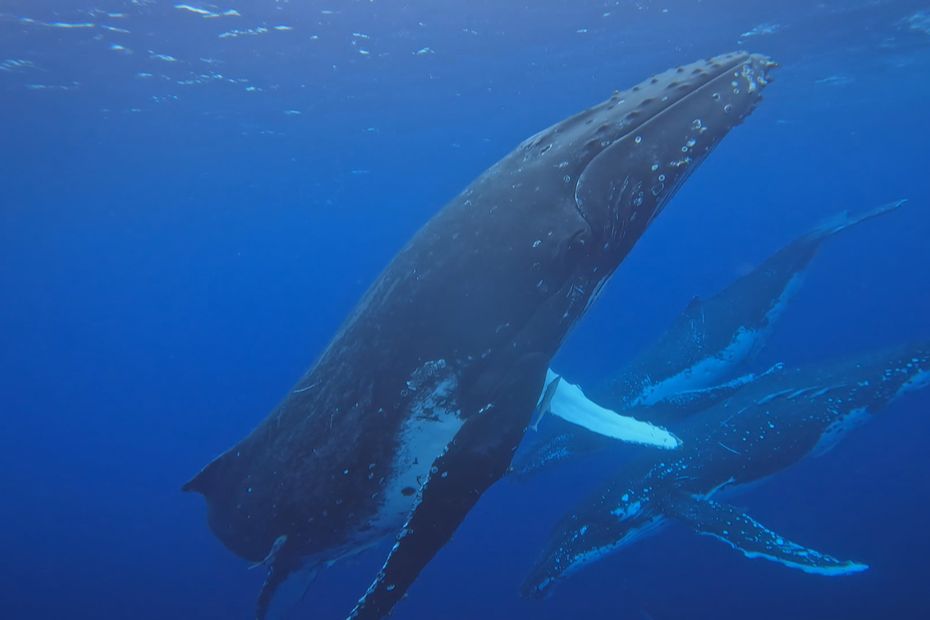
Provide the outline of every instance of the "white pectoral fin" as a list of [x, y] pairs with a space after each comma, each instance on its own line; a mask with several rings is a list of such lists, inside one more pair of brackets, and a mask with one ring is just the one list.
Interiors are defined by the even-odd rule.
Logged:
[[627, 442], [669, 449], [677, 448], [682, 443], [676, 436], [663, 428], [628, 416], [624, 416], [601, 406], [587, 398], [579, 387], [568, 382], [550, 371], [550, 378], [554, 376], [552, 380], [547, 379], [546, 388], [540, 403], [540, 408], [543, 414], [547, 412], [595, 433], [622, 441]]
[[701, 411], [732, 395], [744, 387], [760, 379], [781, 371], [784, 367], [784, 363], [777, 363], [761, 373], [750, 373], [739, 376], [720, 384], [689, 390], [684, 390], [670, 394], [656, 401], [651, 406], [658, 412], [676, 412], [682, 415], [695, 412]]
[[534, 431], [537, 430], [540, 423], [543, 419], [545, 415], [551, 411], [551, 403], [561, 381], [561, 377], [548, 368], [543, 390], [537, 403], [537, 406], [533, 421], [530, 426]]
[[727, 544], [749, 558], [761, 558], [812, 574], [835, 576], [857, 573], [868, 569], [867, 565], [838, 559], [834, 557], [800, 545], [784, 538], [736, 508], [710, 500], [685, 496], [668, 503], [671, 514], [686, 523], [698, 533], [711, 536]]

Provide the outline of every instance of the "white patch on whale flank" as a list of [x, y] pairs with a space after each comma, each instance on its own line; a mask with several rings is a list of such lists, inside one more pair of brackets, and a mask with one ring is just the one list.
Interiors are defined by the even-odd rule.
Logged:
[[371, 523], [376, 535], [386, 531], [396, 532], [400, 530], [419, 500], [419, 494], [422, 486], [428, 479], [434, 462], [444, 452], [464, 423], [460, 410], [454, 402], [458, 385], [458, 377], [443, 359], [427, 362], [413, 373], [407, 383], [408, 389], [414, 394], [407, 414], [397, 436], [398, 448], [391, 466], [390, 477], [385, 481], [382, 494], [382, 505]]
[[899, 396], [909, 392], [916, 391], [930, 386], [930, 371], [926, 370], [921, 370], [910, 378], [910, 379], [899, 388], [895, 396]]
[[729, 372], [747, 359], [765, 336], [768, 329], [783, 313], [788, 301], [795, 293], [799, 287], [802, 276], [796, 273], [788, 282], [780, 295], [766, 313], [760, 327], [752, 330], [742, 325], [734, 334], [730, 342], [722, 349], [703, 358], [693, 365], [656, 383], [645, 386], [638, 396], [632, 402], [632, 406], [643, 405], [650, 406], [680, 393], [698, 391], [719, 382]]
[[812, 455], [816, 457], [824, 454], [831, 450], [847, 433], [862, 425], [868, 418], [868, 409], [865, 407], [859, 407], [851, 410], [834, 421], [824, 430], [812, 451]]
[[746, 359], [763, 335], [760, 330], [749, 330], [741, 327], [727, 346], [716, 354], [703, 358], [695, 364], [664, 380], [647, 386], [631, 404], [635, 406], [642, 405], [650, 406], [680, 393], [696, 391], [717, 382], [732, 368]]

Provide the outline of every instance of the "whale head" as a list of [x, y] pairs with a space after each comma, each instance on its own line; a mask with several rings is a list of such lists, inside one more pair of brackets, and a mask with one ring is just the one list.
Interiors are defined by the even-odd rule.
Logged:
[[830, 385], [830, 389], [821, 389], [806, 398], [812, 402], [824, 401], [830, 403], [830, 411], [834, 417], [845, 417], [849, 411], [858, 409], [874, 413], [902, 395], [930, 387], [930, 342], [917, 342], [878, 352], [874, 352], [854, 357], [831, 366], [822, 371], [822, 382]]
[[542, 598], [549, 595], [560, 581], [584, 567], [657, 531], [664, 519], [651, 500], [649, 488], [636, 484], [619, 494], [609, 493], [599, 496], [585, 508], [564, 518], [550, 538], [546, 549], [532, 569], [522, 585], [521, 594], [528, 598]]
[[578, 212], [589, 225], [592, 246], [614, 264], [622, 259], [686, 178], [732, 128], [748, 116], [760, 101], [762, 91], [770, 81], [769, 71], [777, 65], [763, 55], [735, 52], [676, 68], [657, 75], [628, 90], [616, 93], [607, 100], [559, 123], [525, 141], [517, 151], [523, 153], [524, 164], [538, 162], [558, 167], [561, 173], [558, 177]]

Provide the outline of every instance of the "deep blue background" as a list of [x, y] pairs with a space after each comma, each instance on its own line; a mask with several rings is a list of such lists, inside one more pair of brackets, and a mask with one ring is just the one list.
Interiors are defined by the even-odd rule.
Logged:
[[[207, 530], [201, 501], [178, 490], [198, 468], [257, 424], [315, 357], [371, 280], [415, 229], [480, 172], [526, 136], [661, 69], [739, 47], [772, 54], [782, 65], [759, 110], [721, 145], [662, 214], [562, 351], [555, 365], [574, 381], [595, 383], [657, 335], [694, 294], [711, 294], [798, 233], [838, 210], [867, 208], [902, 196], [912, 199], [907, 209], [844, 235], [825, 246], [762, 361], [800, 362], [930, 336], [930, 115], [930, 33], [917, 27], [926, 2], [692, 0], [595, 2], [565, 0], [222, 2], [242, 16], [205, 19], [167, 2], [2, 0], [0, 9], [0, 105], [0, 618], [249, 618], [262, 576], [224, 550]], [[491, 490], [397, 608], [397, 618], [828, 618], [930, 618], [927, 439], [930, 434], [930, 394], [919, 394], [899, 402], [824, 458], [804, 463], [737, 498], [753, 515], [792, 539], [873, 566], [864, 575], [826, 580], [740, 555], [677, 527], [579, 574], [545, 602], [522, 602], [516, 591], [554, 520], [611, 468], [605, 459], [578, 464], [525, 484], [506, 480]], [[366, 586], [386, 551], [382, 549], [324, 573], [294, 617], [340, 618]], [[292, 29], [221, 39], [222, 31], [290, 25]], [[765, 23], [780, 25], [772, 35], [740, 36]], [[62, 28], [53, 22], [94, 23], [94, 28]], [[35, 67], [2, 65], [10, 59], [32, 61]]]

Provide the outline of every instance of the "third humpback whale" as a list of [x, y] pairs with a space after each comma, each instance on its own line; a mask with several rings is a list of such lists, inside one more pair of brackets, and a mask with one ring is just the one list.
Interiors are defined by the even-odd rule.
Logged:
[[648, 455], [630, 462], [584, 503], [573, 508], [554, 531], [547, 548], [524, 585], [524, 595], [543, 596], [563, 577], [658, 530], [666, 521], [678, 521], [699, 533], [717, 538], [750, 558], [763, 558], [813, 574], [838, 575], [866, 570], [865, 564], [842, 560], [788, 540], [736, 508], [714, 499], [720, 490], [757, 481], [778, 472], [813, 453], [822, 453], [834, 445], [845, 433], [864, 422], [901, 394], [930, 386], [930, 343], [923, 342], [876, 353], [869, 353], [818, 366], [774, 372], [742, 388], [735, 395], [673, 428], [684, 441], [682, 448], [674, 454]]

